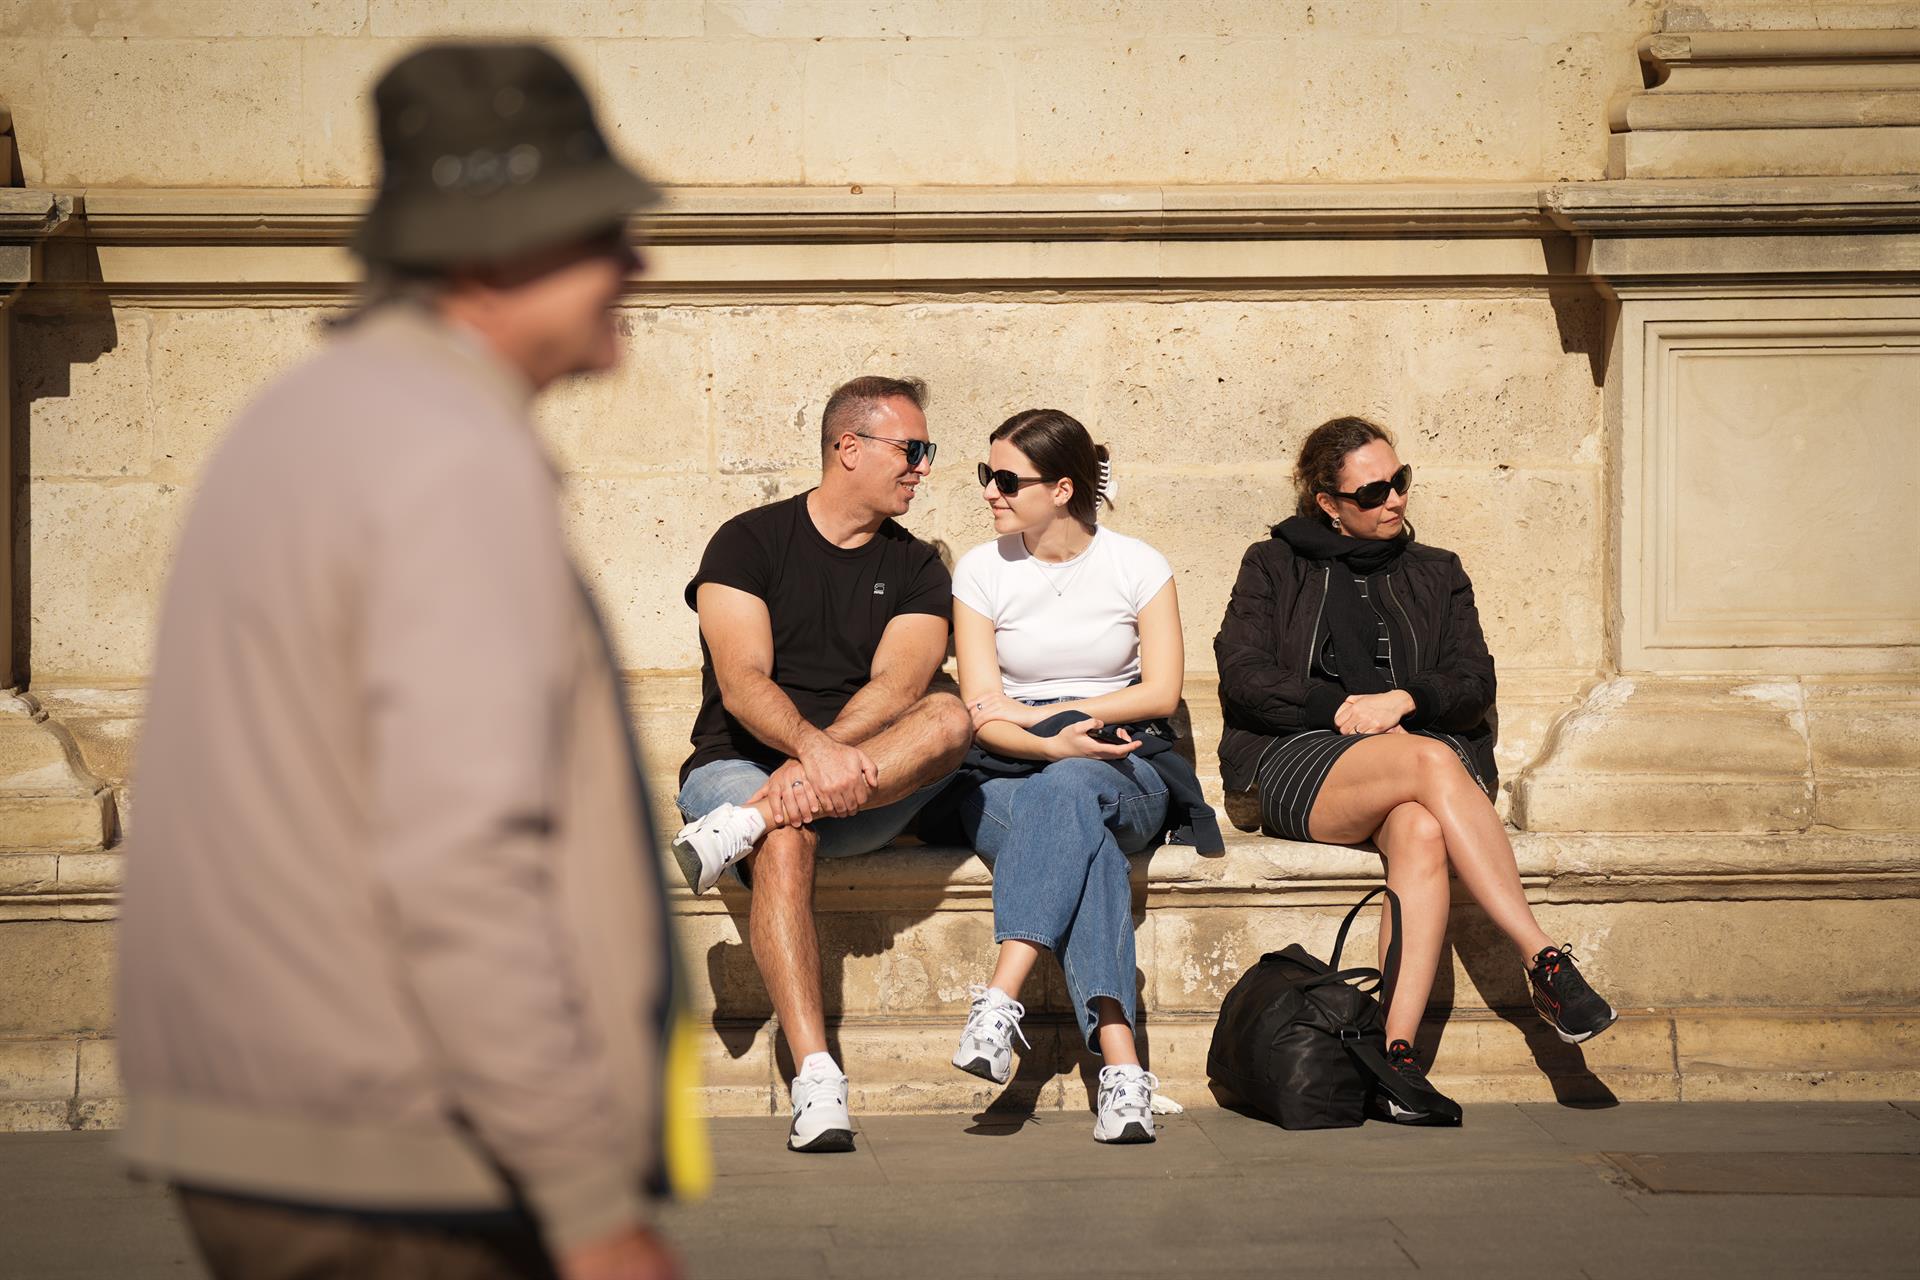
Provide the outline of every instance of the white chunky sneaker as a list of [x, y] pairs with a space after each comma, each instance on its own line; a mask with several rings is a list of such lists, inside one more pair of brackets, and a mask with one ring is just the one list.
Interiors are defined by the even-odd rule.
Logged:
[[848, 1107], [848, 1079], [844, 1074], [828, 1071], [817, 1071], [794, 1077], [791, 1087], [793, 1117], [787, 1144], [791, 1151], [810, 1153], [848, 1152], [855, 1148]]
[[1155, 1140], [1151, 1108], [1152, 1095], [1159, 1083], [1155, 1076], [1136, 1066], [1106, 1066], [1100, 1070], [1097, 1115], [1094, 1136], [1097, 1142], [1115, 1144], [1149, 1143]]
[[988, 1079], [997, 1084], [1006, 1084], [1011, 1074], [1012, 1042], [1016, 1035], [1024, 1046], [1031, 1048], [1019, 1025], [1025, 1013], [1024, 1006], [998, 989], [977, 984], [970, 987], [971, 1011], [951, 1063], [965, 1072]]
[[690, 889], [697, 895], [712, 888], [726, 868], [747, 854], [766, 830], [765, 822], [756, 808], [724, 804], [698, 819], [683, 826], [672, 841], [673, 854]]

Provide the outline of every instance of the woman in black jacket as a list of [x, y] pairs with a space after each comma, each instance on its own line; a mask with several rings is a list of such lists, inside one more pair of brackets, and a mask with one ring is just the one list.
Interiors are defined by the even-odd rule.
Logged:
[[1536, 1007], [1567, 1043], [1581, 1042], [1607, 1028], [1617, 1016], [1581, 977], [1570, 955], [1542, 932], [1525, 898], [1510, 841], [1494, 806], [1495, 672], [1479, 623], [1471, 584], [1456, 554], [1417, 543], [1405, 515], [1411, 476], [1384, 429], [1363, 419], [1343, 416], [1316, 427], [1303, 444], [1296, 469], [1297, 513], [1247, 550], [1215, 645], [1225, 726], [1219, 754], [1227, 789], [1258, 792], [1262, 830], [1286, 838], [1348, 845], [1373, 840], [1387, 863], [1387, 883], [1401, 899], [1404, 935], [1386, 1017], [1389, 1060], [1426, 1106], [1411, 1109], [1383, 1098], [1382, 1118], [1409, 1124], [1458, 1124], [1461, 1110], [1428, 1083], [1411, 1049], [1444, 949], [1451, 869], [1526, 961]]

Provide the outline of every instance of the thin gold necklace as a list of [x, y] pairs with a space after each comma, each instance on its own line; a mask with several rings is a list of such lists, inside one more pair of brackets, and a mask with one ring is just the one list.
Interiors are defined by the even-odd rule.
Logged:
[[1057, 598], [1063, 598], [1064, 592], [1061, 583], [1068, 582], [1077, 574], [1093, 544], [1091, 537], [1088, 544], [1072, 558], [1073, 563], [1057, 580], [1052, 572], [1041, 567], [1043, 562], [1031, 549], [1027, 548], [1029, 559], [1040, 573], [1043, 579], [1054, 592]]

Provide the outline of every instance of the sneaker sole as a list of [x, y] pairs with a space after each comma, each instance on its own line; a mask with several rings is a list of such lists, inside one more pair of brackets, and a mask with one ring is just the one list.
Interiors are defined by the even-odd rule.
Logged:
[[815, 1154], [852, 1152], [855, 1148], [853, 1131], [846, 1129], [829, 1129], [823, 1131], [806, 1144], [796, 1145], [790, 1133], [787, 1143], [788, 1149], [796, 1153]]
[[1536, 1011], [1550, 1026], [1565, 1044], [1579, 1044], [1594, 1038], [1604, 1032], [1617, 1022], [1619, 1014], [1610, 1006], [1608, 1020], [1600, 1026], [1584, 1033], [1568, 1032], [1551, 1013], [1536, 999], [1534, 1005]]
[[957, 1059], [952, 1060], [952, 1065], [966, 1073], [989, 1081], [997, 1085], [1005, 1085], [1010, 1077], [1010, 1072], [1006, 1075], [996, 1075], [992, 1070], [989, 1060], [982, 1058], [975, 1058], [968, 1062], [963, 1062]]
[[703, 869], [699, 855], [691, 845], [676, 840], [672, 846], [672, 853], [690, 891], [697, 896], [705, 891], [699, 883]]
[[1462, 1118], [1431, 1112], [1420, 1112], [1407, 1109], [1388, 1099], [1386, 1115], [1375, 1114], [1373, 1118], [1397, 1125], [1412, 1127], [1462, 1127]]
[[1110, 1145], [1126, 1145], [1150, 1143], [1155, 1142], [1155, 1137], [1150, 1126], [1144, 1126], [1138, 1122], [1128, 1122], [1116, 1136], [1103, 1137], [1096, 1133], [1095, 1141]]

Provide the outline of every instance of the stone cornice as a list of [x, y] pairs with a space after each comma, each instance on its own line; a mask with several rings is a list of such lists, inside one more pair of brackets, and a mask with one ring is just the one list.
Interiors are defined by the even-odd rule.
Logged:
[[[1513, 184], [1442, 185], [1438, 184], [1076, 188], [730, 187], [669, 189], [666, 200], [644, 218], [647, 239], [656, 244], [871, 243], [916, 241], [1242, 239], [1428, 233], [1509, 235], [1552, 230], [1533, 186]], [[339, 244], [345, 241], [372, 194], [359, 189], [92, 189], [76, 192], [89, 235], [99, 243]]]
[[[1533, 186], [1509, 184], [1315, 185], [1130, 188], [677, 188], [645, 220], [647, 239], [656, 244], [1050, 240], [1264, 239], [1445, 234], [1526, 235], [1560, 230], [1592, 233], [1647, 230], [1738, 231], [1756, 228], [1920, 227], [1920, 176], [1608, 181]], [[344, 243], [371, 196], [359, 189], [93, 189], [76, 192], [0, 189], [0, 239], [52, 234], [71, 218], [97, 243], [214, 243], [334, 245]]]
[[1920, 58], [1920, 31], [1873, 29], [1852, 30], [1789, 30], [1711, 31], [1653, 34], [1639, 43], [1640, 56], [1664, 76], [1673, 66], [1727, 64], [1743, 65], [1851, 61], [1898, 61]]
[[[1577, 248], [1584, 242], [1657, 235], [1681, 240], [1840, 231], [1829, 272], [1882, 275], [1906, 262], [1846, 249], [1839, 241], [1885, 239], [1884, 232], [1920, 233], [1920, 175], [1873, 178], [1674, 180], [1550, 184], [1442, 184], [1091, 188], [679, 188], [640, 227], [651, 250], [646, 292], [692, 296], [960, 293], [1007, 290], [1257, 291], [1371, 288], [1526, 288], [1595, 284], [1606, 272]], [[192, 303], [215, 297], [341, 298], [351, 294], [361, 272], [344, 247], [370, 193], [343, 189], [94, 189], [71, 192], [20, 191], [0, 203], [0, 241], [45, 252], [28, 276], [57, 309], [59, 291], [99, 292]], [[1758, 278], [1803, 275], [1811, 268], [1765, 258], [1750, 272]]]
[[76, 199], [73, 194], [41, 189], [0, 187], [0, 242], [12, 242], [42, 239], [59, 232], [74, 214]]
[[1561, 184], [1542, 191], [1542, 206], [1557, 224], [1569, 231], [1591, 235], [1684, 232], [1714, 235], [1755, 231], [1782, 232], [1842, 229], [1920, 230], [1920, 176], [1841, 178], [1650, 179]]

